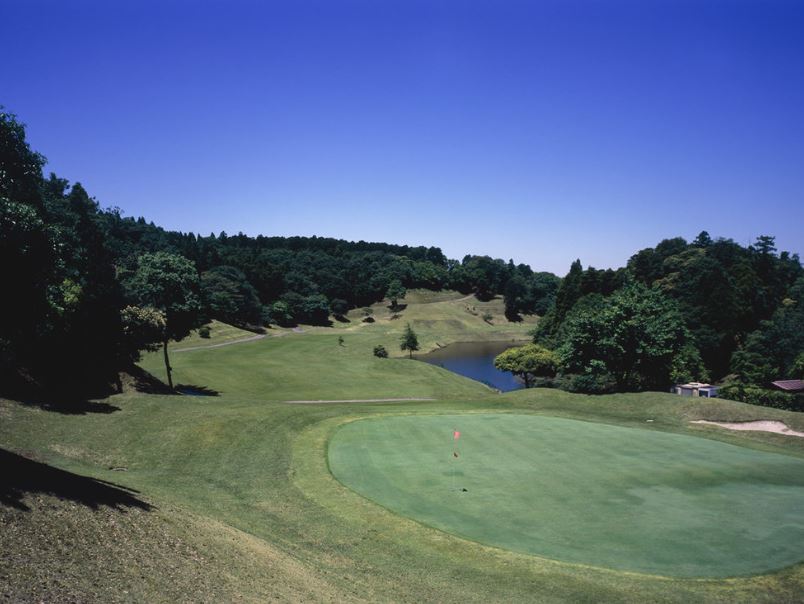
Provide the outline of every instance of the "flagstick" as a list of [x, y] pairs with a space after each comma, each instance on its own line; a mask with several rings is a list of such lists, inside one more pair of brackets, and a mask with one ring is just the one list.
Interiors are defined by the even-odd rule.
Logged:
[[456, 471], [457, 469], [455, 464], [457, 463], [457, 436], [459, 433], [455, 427], [453, 430], [453, 448], [452, 471], [452, 491], [458, 491], [455, 485], [456, 477]]
[[456, 490], [455, 483], [455, 479], [456, 469], [455, 464], [457, 460], [457, 458], [455, 458], [455, 449], [454, 438], [453, 441], [453, 448], [452, 469], [452, 490], [454, 491]]

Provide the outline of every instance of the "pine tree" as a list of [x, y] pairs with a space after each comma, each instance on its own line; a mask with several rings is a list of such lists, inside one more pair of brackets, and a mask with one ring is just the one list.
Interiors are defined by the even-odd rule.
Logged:
[[412, 358], [412, 353], [419, 350], [419, 346], [418, 339], [416, 334], [408, 323], [406, 326], [405, 331], [402, 337], [400, 348], [404, 351], [405, 350], [409, 351], [410, 358]]

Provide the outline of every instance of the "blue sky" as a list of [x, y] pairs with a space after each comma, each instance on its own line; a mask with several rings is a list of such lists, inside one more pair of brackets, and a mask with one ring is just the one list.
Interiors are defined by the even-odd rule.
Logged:
[[175, 230], [276, 235], [311, 235], [440, 246], [451, 258], [479, 252], [563, 274], [573, 259], [601, 268], [621, 266], [636, 251], [671, 236], [694, 237], [701, 229], [745, 243], [761, 234], [776, 234], [779, 248], [804, 253], [804, 2], [611, 1], [560, 2], [384, 1], [271, 2], [173, 0], [126, 2], [0, 0], [0, 102], [27, 124], [31, 145], [49, 158], [48, 169], [85, 186], [100, 202]]

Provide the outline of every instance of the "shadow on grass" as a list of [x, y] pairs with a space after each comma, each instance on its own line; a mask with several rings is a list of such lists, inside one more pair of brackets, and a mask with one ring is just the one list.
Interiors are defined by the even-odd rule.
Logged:
[[133, 366], [126, 371], [127, 377], [134, 389], [138, 392], [150, 394], [160, 394], [164, 395], [177, 394], [167, 386], [167, 385], [150, 373], [138, 366]]
[[134, 495], [138, 491], [108, 482], [71, 473], [21, 456], [15, 453], [0, 449], [0, 467], [3, 471], [0, 475], [0, 503], [25, 511], [31, 510], [22, 500], [26, 494], [35, 493], [48, 494], [95, 509], [105, 506], [120, 510], [128, 508], [137, 508], [148, 511], [154, 508]]
[[205, 386], [182, 384], [176, 384], [175, 391], [180, 394], [192, 396], [219, 396], [220, 392]]
[[91, 401], [80, 398], [73, 399], [69, 398], [61, 398], [27, 397], [26, 399], [18, 401], [23, 405], [28, 406], [38, 407], [43, 410], [68, 415], [83, 415], [91, 413], [109, 414], [120, 410], [120, 407], [104, 402]]

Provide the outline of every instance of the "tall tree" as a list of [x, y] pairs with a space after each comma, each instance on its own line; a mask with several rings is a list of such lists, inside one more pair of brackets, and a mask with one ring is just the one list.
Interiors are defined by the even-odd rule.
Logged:
[[419, 350], [419, 342], [416, 334], [408, 322], [402, 337], [400, 347], [404, 352], [405, 350], [409, 351], [409, 358], [412, 358], [412, 353]]
[[664, 389], [671, 381], [674, 368], [678, 368], [678, 360], [683, 353], [689, 356], [690, 337], [676, 304], [657, 290], [648, 288], [641, 284], [633, 284], [606, 298], [599, 309], [575, 315], [570, 319], [565, 340], [559, 351], [562, 368], [567, 373], [583, 373], [602, 363], [613, 378], [618, 390], [640, 390], [654, 388]]
[[389, 284], [386, 292], [386, 296], [391, 302], [391, 308], [396, 309], [398, 304], [398, 300], [404, 298], [407, 292], [400, 280], [394, 279]]
[[201, 324], [200, 312], [201, 306], [199, 295], [199, 279], [195, 266], [192, 262], [181, 256], [164, 252], [150, 254], [144, 254], [138, 260], [137, 270], [127, 283], [128, 294], [141, 306], [149, 306], [162, 312], [165, 318], [165, 323], [161, 335], [161, 341], [169, 388], [173, 389], [172, 370], [169, 360], [168, 345], [170, 340], [180, 341]]
[[262, 306], [255, 289], [247, 280], [243, 272], [232, 266], [219, 266], [202, 273], [200, 281], [201, 293], [204, 306], [209, 318], [214, 318], [224, 322], [236, 325], [258, 325], [261, 318]]

